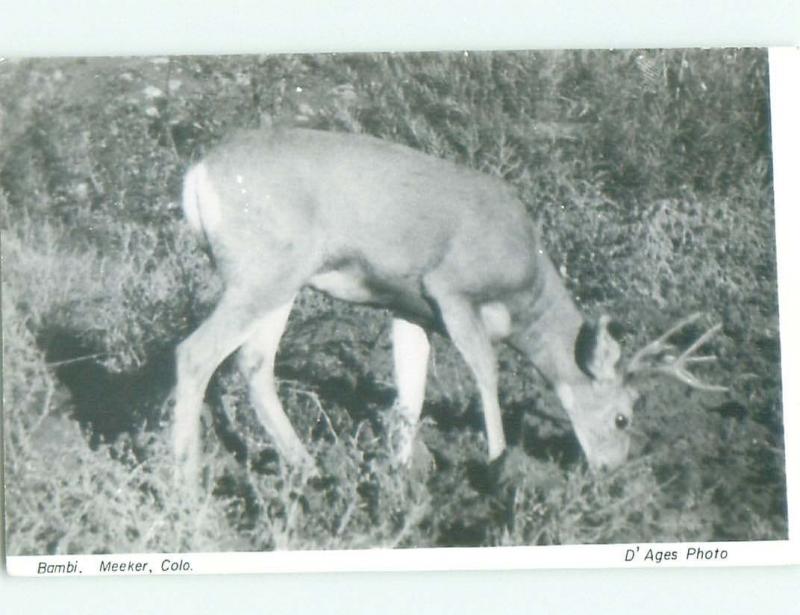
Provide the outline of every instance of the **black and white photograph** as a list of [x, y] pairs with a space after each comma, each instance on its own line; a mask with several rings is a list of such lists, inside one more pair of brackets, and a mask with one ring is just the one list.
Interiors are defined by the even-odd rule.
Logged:
[[[181, 56], [7, 59], [0, 64], [0, 201], [1, 211], [5, 545], [7, 557], [185, 553], [188, 559], [156, 559], [161, 572], [194, 572], [190, 554], [442, 550], [588, 545], [675, 544], [687, 547], [620, 551], [643, 564], [680, 559], [721, 560], [728, 544], [786, 542], [789, 535], [773, 178], [768, 51], [734, 48]], [[148, 573], [148, 562], [100, 560], [100, 572]]]

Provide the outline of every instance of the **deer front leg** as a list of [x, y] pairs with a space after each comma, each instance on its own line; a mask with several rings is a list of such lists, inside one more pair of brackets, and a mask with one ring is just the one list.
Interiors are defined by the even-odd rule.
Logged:
[[427, 334], [423, 328], [406, 320], [395, 318], [392, 324], [393, 351], [395, 380], [397, 388], [396, 417], [397, 428], [393, 439], [394, 451], [398, 464], [406, 465], [410, 462], [419, 419], [424, 401], [430, 345]]
[[506, 445], [498, 397], [498, 379], [495, 352], [483, 322], [469, 299], [459, 294], [440, 288], [433, 279], [429, 284], [430, 294], [437, 301], [448, 334], [475, 377], [482, 403], [488, 447], [489, 461], [495, 460], [504, 452]]

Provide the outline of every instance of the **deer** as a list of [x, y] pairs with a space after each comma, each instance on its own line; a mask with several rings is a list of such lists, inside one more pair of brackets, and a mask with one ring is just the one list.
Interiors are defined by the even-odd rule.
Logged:
[[212, 314], [177, 347], [173, 445], [178, 467], [197, 470], [200, 451], [200, 418], [206, 387], [220, 363], [236, 351], [257, 417], [285, 462], [307, 469], [315, 463], [292, 426], [279, 398], [274, 373], [277, 350], [297, 293], [306, 286], [343, 301], [387, 309], [392, 315], [391, 331], [397, 399], [394, 406], [403, 427], [395, 462], [408, 465], [424, 401], [432, 332], [448, 336], [473, 375], [482, 407], [489, 464], [498, 461], [507, 447], [499, 402], [496, 345], [503, 342], [522, 355], [553, 388], [592, 470], [613, 469], [623, 464], [629, 455], [634, 408], [639, 397], [634, 378], [646, 374], [667, 374], [698, 390], [725, 391], [725, 387], [703, 382], [689, 370], [691, 365], [716, 359], [695, 354], [721, 327], [715, 324], [681, 352], [670, 341], [678, 331], [697, 321], [702, 314], [691, 314], [638, 352], [622, 367], [618, 328], [607, 314], [589, 320], [582, 315], [545, 251], [540, 230], [509, 183], [497, 178], [406, 146], [370, 136], [295, 128], [241, 131], [220, 144], [186, 172], [182, 198], [184, 217], [208, 248], [225, 288]]

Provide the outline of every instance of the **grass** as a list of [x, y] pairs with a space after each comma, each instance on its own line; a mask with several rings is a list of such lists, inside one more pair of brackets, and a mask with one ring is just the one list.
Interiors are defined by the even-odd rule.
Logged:
[[[519, 545], [625, 542], [780, 539], [787, 533], [766, 63], [766, 54], [751, 50], [677, 51], [345, 55], [18, 61], [0, 66], [0, 198], [2, 207], [3, 361], [7, 546], [10, 554]], [[204, 478], [198, 493], [175, 488], [168, 434], [174, 346], [207, 316], [220, 290], [209, 261], [181, 221], [177, 202], [183, 170], [222, 136], [235, 128], [288, 124], [375, 134], [504, 178], [514, 185], [543, 229], [548, 251], [579, 305], [588, 314], [610, 313], [625, 325], [628, 354], [681, 316], [700, 309], [724, 325], [712, 349], [721, 359], [704, 376], [732, 387], [728, 394], [697, 394], [678, 384], [650, 381], [642, 385], [647, 402], [636, 418], [637, 440], [631, 463], [607, 477], [589, 473], [557, 399], [515, 355], [501, 350], [501, 403], [511, 448], [501, 488], [491, 482], [475, 385], [448, 341], [434, 337], [427, 399], [411, 468], [391, 466], [392, 388], [388, 315], [305, 292], [299, 297], [278, 357], [280, 392], [294, 425], [318, 462], [319, 476], [303, 476], [283, 464], [255, 420], [241, 376], [228, 361], [209, 388], [204, 416]]]

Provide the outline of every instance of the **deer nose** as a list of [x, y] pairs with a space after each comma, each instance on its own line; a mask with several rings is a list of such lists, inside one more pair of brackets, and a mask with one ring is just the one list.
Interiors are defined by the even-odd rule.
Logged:
[[609, 468], [609, 464], [603, 460], [587, 460], [589, 463], [589, 467], [592, 472], [596, 474], [601, 474], [607, 472]]
[[590, 469], [597, 474], [604, 474], [612, 471], [621, 466], [624, 462], [627, 456], [622, 456], [618, 458], [616, 456], [612, 456], [590, 462]]

